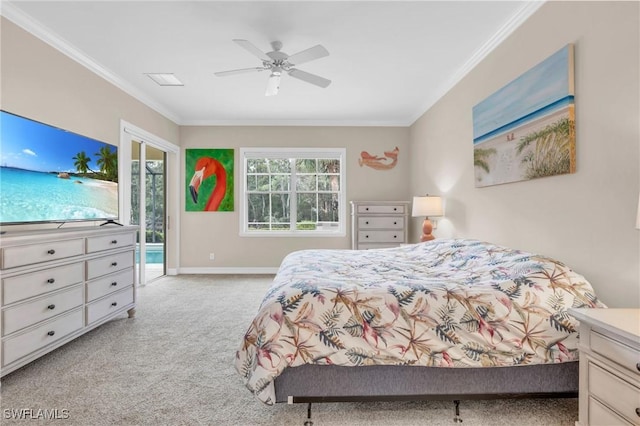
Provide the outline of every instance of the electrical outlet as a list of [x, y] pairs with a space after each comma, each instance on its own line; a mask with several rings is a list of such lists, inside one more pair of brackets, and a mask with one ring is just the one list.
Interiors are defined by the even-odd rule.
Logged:
[[215, 255], [214, 253], [210, 253], [209, 255], [209, 259], [212, 261], [215, 260]]
[[431, 219], [433, 229], [437, 229], [438, 221], [434, 219]]

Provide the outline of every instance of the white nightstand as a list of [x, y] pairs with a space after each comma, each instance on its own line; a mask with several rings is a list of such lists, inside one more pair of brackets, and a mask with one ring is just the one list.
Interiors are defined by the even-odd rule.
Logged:
[[579, 425], [640, 425], [640, 309], [570, 309], [569, 312], [580, 321], [580, 344]]

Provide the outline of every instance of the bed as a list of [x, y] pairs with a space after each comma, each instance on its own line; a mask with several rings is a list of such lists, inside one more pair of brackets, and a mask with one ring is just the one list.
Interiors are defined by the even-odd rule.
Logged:
[[577, 396], [578, 384], [577, 320], [566, 312], [571, 307], [604, 307], [585, 278], [557, 260], [476, 240], [460, 239], [439, 240], [393, 248], [361, 251], [343, 250], [305, 250], [292, 253], [285, 258], [255, 317], [246, 332], [235, 359], [235, 366], [249, 390], [263, 403], [294, 402], [413, 399], [466, 399], [520, 396]]

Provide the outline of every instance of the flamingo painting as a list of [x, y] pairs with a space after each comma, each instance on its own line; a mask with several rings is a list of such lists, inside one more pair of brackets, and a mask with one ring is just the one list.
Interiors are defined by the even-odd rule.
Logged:
[[[188, 149], [186, 157], [186, 174], [188, 187], [187, 206], [187, 210], [196, 211], [233, 211], [233, 149]], [[189, 179], [189, 172], [193, 173]]]

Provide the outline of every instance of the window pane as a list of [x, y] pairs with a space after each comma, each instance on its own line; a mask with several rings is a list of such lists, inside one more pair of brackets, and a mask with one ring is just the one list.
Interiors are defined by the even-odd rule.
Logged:
[[271, 191], [290, 191], [290, 179], [291, 179], [290, 175], [283, 175], [285, 174], [279, 175], [272, 175], [271, 180]]
[[257, 175], [247, 175], [247, 191], [256, 191], [257, 189]]
[[274, 173], [291, 173], [291, 163], [289, 159], [267, 159], [269, 166], [269, 172]]
[[265, 159], [247, 159], [247, 172], [250, 173], [264, 173], [268, 172], [267, 164]]
[[306, 222], [317, 222], [317, 215], [316, 194], [298, 194], [297, 201], [297, 223]]
[[340, 163], [338, 159], [318, 159], [318, 171], [322, 173], [340, 173]]
[[297, 191], [316, 191], [316, 175], [297, 175], [297, 183], [296, 187]]
[[256, 185], [255, 190], [257, 191], [264, 192], [268, 192], [269, 190], [269, 176], [267, 175], [257, 175], [256, 178]]
[[318, 222], [339, 222], [339, 211], [338, 194], [330, 193], [332, 194], [318, 194]]
[[263, 222], [270, 222], [270, 217], [269, 194], [249, 194], [248, 199], [248, 223]]
[[316, 160], [314, 159], [297, 159], [296, 162], [296, 169], [298, 173], [314, 173], [317, 171], [316, 166]]
[[318, 191], [333, 191], [338, 192], [340, 189], [339, 179], [339, 175], [318, 175]]
[[249, 223], [248, 225], [248, 229], [251, 230], [270, 230], [270, 224], [268, 223]]
[[289, 194], [271, 194], [271, 221], [274, 223], [290, 223], [290, 213]]

